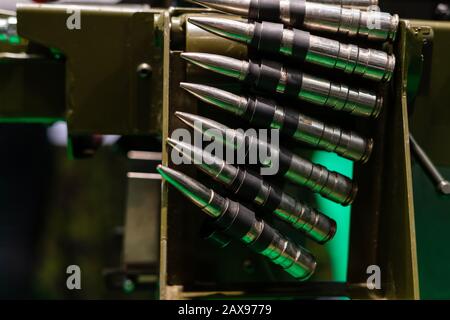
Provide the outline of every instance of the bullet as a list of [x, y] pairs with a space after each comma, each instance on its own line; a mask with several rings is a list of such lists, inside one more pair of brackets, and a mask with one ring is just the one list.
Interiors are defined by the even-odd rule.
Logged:
[[292, 182], [306, 187], [312, 191], [320, 195], [344, 206], [351, 204], [355, 199], [357, 192], [357, 186], [348, 178], [336, 172], [329, 171], [328, 169], [320, 165], [315, 164], [294, 154], [286, 149], [279, 147], [257, 138], [253, 135], [246, 134], [239, 131], [231, 129], [217, 122], [207, 118], [196, 115], [180, 112], [175, 112], [175, 115], [186, 124], [198, 132], [210, 138], [214, 138], [215, 141], [231, 148], [242, 151], [245, 155], [246, 162], [253, 154], [249, 154], [251, 151], [256, 153], [262, 150], [267, 150], [272, 159], [264, 159], [260, 158], [258, 165], [268, 168], [274, 168], [275, 164], [274, 161], [278, 161], [278, 171], [274, 173], [276, 176], [284, 178]]
[[214, 9], [227, 13], [249, 18], [249, 20], [258, 21], [267, 21], [281, 23], [289, 27], [302, 28], [313, 31], [326, 32], [336, 34], [340, 34], [349, 37], [358, 37], [367, 39], [373, 41], [391, 41], [395, 40], [399, 23], [399, 19], [398, 15], [392, 15], [388, 13], [371, 10], [362, 10], [345, 8], [345, 6], [331, 5], [320, 3], [301, 0], [189, 0], [189, 1]]
[[283, 64], [274, 61], [266, 60], [253, 60], [249, 61], [236, 59], [220, 55], [201, 53], [186, 52], [181, 54], [182, 58], [198, 66], [239, 80], [244, 82], [255, 88], [268, 93], [279, 93], [318, 105], [325, 106], [335, 110], [342, 111], [355, 115], [363, 117], [370, 117], [377, 118], [381, 111], [383, 103], [383, 98], [370, 91], [357, 88], [350, 88], [344, 84], [332, 82], [328, 80], [306, 74], [298, 70], [283, 66]]
[[348, 74], [356, 75], [370, 80], [387, 82], [391, 79], [395, 66], [395, 56], [379, 50], [361, 48], [355, 45], [341, 43], [338, 41], [312, 35], [308, 32], [296, 29], [291, 30], [284, 28], [282, 24], [267, 22], [246, 22], [222, 18], [203, 16], [205, 17], [190, 17], [189, 22], [214, 34], [250, 45], [260, 51], [270, 54], [281, 54], [295, 57], [297, 61], [310, 63], [333, 69], [341, 70]]
[[299, 281], [308, 279], [314, 272], [317, 264], [314, 257], [305, 249], [289, 240], [278, 231], [261, 219], [257, 219], [254, 212], [245, 207], [239, 203], [223, 197], [213, 190], [208, 188], [197, 181], [175, 170], [159, 165], [157, 169], [161, 176], [209, 216], [214, 219], [216, 227], [229, 236], [239, 239], [247, 246], [254, 251], [268, 258], [274, 263], [280, 266], [288, 273]]
[[[266, 213], [273, 214], [278, 218], [290, 225], [296, 229], [301, 231], [315, 241], [322, 244], [327, 242], [332, 239], [336, 231], [336, 222], [323, 214], [312, 208], [295, 200], [294, 198], [268, 183], [259, 176], [241, 168], [228, 164], [221, 159], [201, 149], [186, 143], [168, 138], [167, 142], [172, 148], [180, 153], [198, 168], [214, 179], [222, 184], [235, 195], [246, 201], [251, 201], [258, 206]], [[195, 162], [194, 159], [200, 159], [203, 161]]]
[[371, 7], [377, 7], [378, 5], [378, 0], [310, 0], [310, 2], [319, 3], [330, 5], [335, 5], [340, 6], [344, 8], [353, 9], [366, 10], [370, 8]]
[[367, 162], [370, 157], [373, 147], [373, 140], [364, 138], [352, 131], [345, 131], [340, 128], [326, 124], [316, 119], [309, 117], [291, 109], [284, 108], [278, 105], [272, 100], [265, 99], [260, 97], [245, 97], [236, 95], [229, 92], [205, 85], [181, 82], [180, 86], [201, 100], [215, 106], [232, 113], [249, 121], [250, 123], [260, 127], [279, 129], [281, 133], [287, 136], [327, 151], [334, 152], [348, 159], [355, 161]]

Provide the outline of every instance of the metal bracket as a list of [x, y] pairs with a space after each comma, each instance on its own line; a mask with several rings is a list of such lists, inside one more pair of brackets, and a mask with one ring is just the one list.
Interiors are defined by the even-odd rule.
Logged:
[[[17, 14], [19, 36], [49, 48], [57, 48], [66, 56], [66, 117], [70, 134], [105, 134], [140, 135], [159, 134], [161, 130], [161, 122], [163, 93], [163, 37], [165, 20], [161, 10], [153, 10], [141, 8], [76, 5], [18, 5]], [[75, 11], [79, 16], [79, 28], [68, 28], [68, 20]], [[151, 73], [142, 78], [139, 66], [144, 64], [151, 67]]]

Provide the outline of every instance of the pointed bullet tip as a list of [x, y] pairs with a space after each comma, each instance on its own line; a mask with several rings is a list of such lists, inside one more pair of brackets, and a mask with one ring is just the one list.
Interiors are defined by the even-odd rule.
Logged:
[[238, 20], [226, 18], [214, 17], [208, 17], [205, 16], [201, 17], [189, 17], [188, 21], [196, 26], [214, 34], [227, 38], [241, 42], [247, 43], [251, 40], [253, 36], [253, 32], [251, 29], [252, 25], [246, 22]]
[[181, 88], [183, 89], [191, 92], [194, 91], [200, 87], [202, 86], [197, 84], [185, 82], [181, 82], [180, 85]]
[[245, 61], [227, 56], [209, 53], [189, 52], [185, 52], [180, 55], [183, 59], [188, 61], [194, 65], [198, 66], [205, 69], [209, 70], [231, 77], [238, 79], [243, 80], [248, 71], [249, 66], [247, 61]]
[[160, 165], [157, 166], [157, 170], [165, 180], [171, 179], [172, 178], [178, 174], [179, 172], [166, 166], [164, 166], [160, 164]]
[[189, 17], [188, 20], [189, 22], [194, 24], [198, 26], [206, 25], [212, 23], [213, 23], [218, 20], [224, 20], [220, 18], [202, 17]]
[[179, 189], [177, 184], [180, 178], [180, 173], [177, 171], [168, 167], [162, 165], [158, 165], [157, 170], [164, 180], [166, 181], [177, 189]]
[[206, 7], [218, 10], [226, 13], [238, 15], [243, 16], [248, 16], [250, 5], [251, 0], [238, 0], [240, 1], [232, 0], [186, 0], [205, 7]]
[[183, 112], [177, 111], [176, 110], [174, 114], [179, 118], [184, 116], [182, 115], [186, 114]]
[[180, 87], [184, 89], [188, 89], [186, 88], [190, 87], [190, 83], [184, 82], [180, 82]]
[[194, 54], [191, 52], [183, 52], [179, 55], [183, 58], [188, 58], [192, 56]]
[[190, 126], [191, 126], [193, 121], [191, 120], [192, 116], [190, 114], [182, 112], [176, 111], [175, 114], [175, 116], [181, 120], [181, 121]]
[[187, 52], [182, 52], [180, 55], [181, 58], [195, 64], [199, 58], [197, 53]]
[[207, 6], [205, 5], [210, 1], [206, 0], [187, 0], [185, 1], [189, 2], [203, 6]]
[[160, 164], [159, 164], [156, 169], [157, 169], [158, 172], [162, 175], [164, 172], [164, 167]]
[[176, 151], [182, 154], [184, 158], [189, 160], [192, 159], [192, 154], [190, 153], [195, 151], [192, 149], [196, 149], [189, 143], [188, 143], [181, 141], [168, 138], [166, 141], [169, 145], [172, 148]]
[[201, 22], [201, 17], [188, 17], [188, 21], [190, 22], [194, 22], [194, 23], [200, 20]]
[[169, 146], [174, 147], [178, 144], [178, 141], [175, 140], [171, 138], [167, 138], [166, 141], [166, 142]]
[[181, 83], [180, 86], [185, 90], [196, 97], [202, 101], [219, 108], [236, 114], [242, 115], [242, 110], [244, 110], [247, 103], [247, 99], [245, 98], [215, 87], [212, 87], [207, 85], [192, 83]]

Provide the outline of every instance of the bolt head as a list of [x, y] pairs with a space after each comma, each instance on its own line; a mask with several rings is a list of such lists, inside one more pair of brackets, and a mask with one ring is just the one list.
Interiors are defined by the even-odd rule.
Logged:
[[152, 73], [152, 69], [150, 65], [147, 63], [142, 63], [138, 66], [137, 70], [137, 74], [138, 72], [139, 77], [144, 78], [142, 79], [148, 78], [150, 77]]
[[436, 17], [441, 20], [445, 20], [449, 19], [450, 15], [450, 8], [448, 4], [444, 3], [440, 3], [436, 6], [435, 13]]
[[440, 192], [445, 195], [450, 195], [450, 182], [448, 181], [442, 181], [439, 185], [438, 187]]

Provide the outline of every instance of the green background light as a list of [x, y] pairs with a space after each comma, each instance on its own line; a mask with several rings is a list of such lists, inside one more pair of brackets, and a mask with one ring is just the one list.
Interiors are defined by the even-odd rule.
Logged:
[[[325, 213], [336, 221], [337, 225], [337, 231], [335, 237], [324, 246], [330, 258], [331, 263], [332, 281], [346, 282], [347, 278], [347, 273], [349, 250], [350, 217], [351, 215], [351, 206], [345, 207], [316, 194], [315, 196], [317, 205], [317, 209]], [[321, 151], [313, 152], [312, 161], [325, 166], [330, 170], [338, 172], [350, 178], [353, 178], [353, 162], [343, 158], [335, 154]]]
[[12, 44], [19, 44], [21, 41], [20, 37], [16, 36], [12, 36], [9, 38], [9, 42]]

